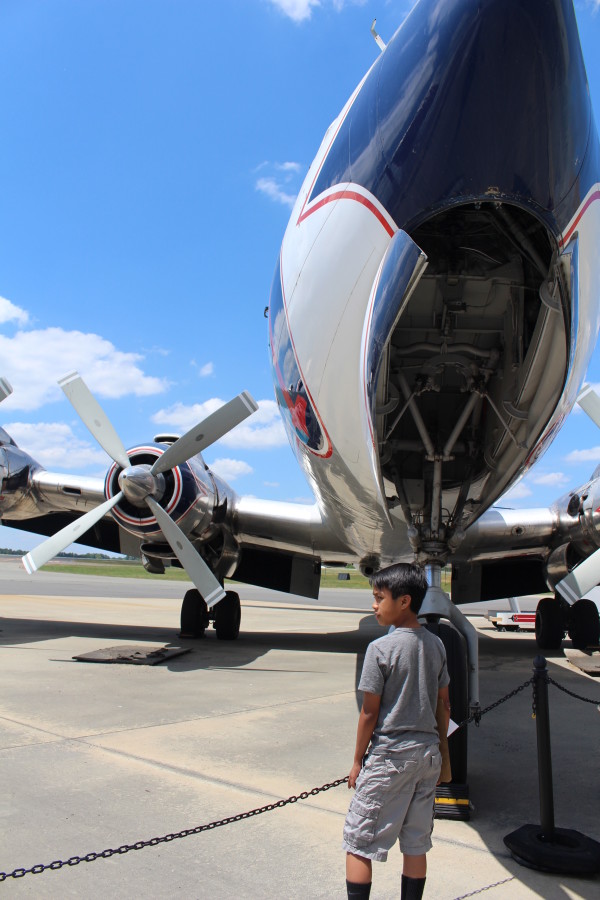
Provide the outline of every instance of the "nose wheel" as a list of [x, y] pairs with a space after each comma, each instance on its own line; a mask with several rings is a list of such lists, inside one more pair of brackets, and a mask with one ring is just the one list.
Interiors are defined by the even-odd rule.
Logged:
[[223, 599], [209, 610], [205, 601], [197, 589], [189, 589], [184, 596], [181, 609], [181, 637], [197, 639], [202, 638], [211, 621], [214, 623], [217, 639], [222, 640], [236, 640], [239, 635], [241, 620], [241, 606], [239, 596], [235, 591], [226, 591]]

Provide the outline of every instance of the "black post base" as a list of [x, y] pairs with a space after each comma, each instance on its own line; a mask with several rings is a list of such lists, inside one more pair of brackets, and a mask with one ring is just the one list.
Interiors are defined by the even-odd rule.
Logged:
[[436, 788], [434, 811], [434, 815], [436, 819], [452, 819], [466, 821], [470, 820], [470, 812], [469, 789], [467, 784], [460, 784], [453, 782], [440, 784]]
[[515, 860], [521, 865], [544, 872], [577, 875], [591, 875], [600, 873], [600, 843], [574, 830], [555, 828], [551, 836], [544, 836], [540, 825], [527, 824], [503, 838], [505, 843]]

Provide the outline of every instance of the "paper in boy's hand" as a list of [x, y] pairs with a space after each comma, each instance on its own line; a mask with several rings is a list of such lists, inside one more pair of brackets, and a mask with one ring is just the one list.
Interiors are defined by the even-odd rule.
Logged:
[[450, 718], [447, 732], [447, 736], [449, 737], [458, 729], [458, 725], [451, 719]]

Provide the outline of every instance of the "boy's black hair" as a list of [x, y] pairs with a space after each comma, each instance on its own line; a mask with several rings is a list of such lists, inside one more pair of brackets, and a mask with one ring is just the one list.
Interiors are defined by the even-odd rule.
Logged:
[[415, 613], [419, 612], [428, 587], [428, 583], [423, 568], [415, 564], [398, 563], [377, 571], [370, 579], [371, 587], [390, 590], [393, 600], [406, 594], [411, 597], [410, 609]]

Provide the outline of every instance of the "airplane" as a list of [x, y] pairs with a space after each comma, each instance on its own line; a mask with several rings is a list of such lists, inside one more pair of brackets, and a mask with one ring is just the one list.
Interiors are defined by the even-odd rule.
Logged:
[[[140, 556], [148, 572], [161, 573], [167, 564], [184, 566], [194, 585], [182, 601], [181, 632], [199, 637], [213, 620], [218, 638], [236, 639], [240, 626], [240, 597], [222, 586], [225, 578], [317, 598], [322, 564], [354, 562], [366, 576], [395, 561], [415, 560], [425, 567], [430, 584], [421, 615], [441, 636], [448, 650], [455, 716], [478, 709], [477, 636], [456, 604], [554, 591], [538, 603], [535, 632], [541, 648], [558, 648], [567, 630], [578, 647], [599, 643], [598, 609], [583, 596], [600, 578], [600, 466], [588, 482], [547, 509], [505, 510], [493, 505], [545, 452], [579, 397], [600, 425], [600, 403], [583, 383], [600, 325], [600, 148], [571, 0], [419, 0], [387, 45], [375, 32], [380, 54], [327, 131], [298, 196], [283, 239], [270, 294], [268, 324], [275, 392], [289, 439], [316, 498], [313, 506], [240, 497], [203, 462], [202, 451], [253, 411], [255, 403], [245, 392], [181, 437], [163, 434], [127, 450], [78, 374], [62, 379], [63, 390], [95, 438], [114, 461], [103, 480], [47, 472], [0, 429], [1, 523], [50, 537], [23, 559], [31, 573], [72, 542]], [[455, 755], [457, 781], [466, 779], [466, 732]], [[441, 570], [452, 565], [451, 599], [441, 590]]]

